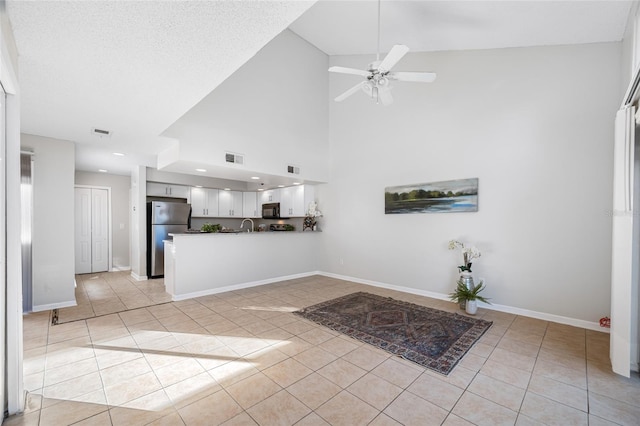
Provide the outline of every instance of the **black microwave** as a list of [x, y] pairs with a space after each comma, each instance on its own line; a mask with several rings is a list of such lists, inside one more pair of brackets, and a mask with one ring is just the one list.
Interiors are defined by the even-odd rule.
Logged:
[[262, 205], [262, 218], [265, 219], [280, 219], [280, 203], [267, 203]]

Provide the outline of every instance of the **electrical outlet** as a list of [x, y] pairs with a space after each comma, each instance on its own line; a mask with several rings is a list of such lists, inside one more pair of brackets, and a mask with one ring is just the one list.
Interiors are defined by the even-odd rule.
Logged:
[[341, 257], [340, 260], [340, 265], [344, 265], [344, 261]]

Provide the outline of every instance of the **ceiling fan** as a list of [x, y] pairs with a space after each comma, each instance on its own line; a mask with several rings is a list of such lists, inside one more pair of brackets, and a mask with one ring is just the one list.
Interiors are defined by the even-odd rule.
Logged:
[[428, 82], [433, 82], [436, 77], [436, 73], [426, 72], [391, 72], [391, 70], [410, 49], [404, 45], [395, 45], [382, 61], [380, 59], [380, 0], [378, 0], [378, 38], [376, 60], [368, 65], [367, 70], [363, 70], [337, 66], [330, 67], [328, 71], [332, 72], [357, 75], [365, 77], [365, 80], [354, 86], [335, 98], [336, 103], [344, 100], [360, 90], [362, 90], [373, 100], [384, 105], [388, 105], [392, 103], [393, 99], [390, 92], [391, 87], [389, 81]]

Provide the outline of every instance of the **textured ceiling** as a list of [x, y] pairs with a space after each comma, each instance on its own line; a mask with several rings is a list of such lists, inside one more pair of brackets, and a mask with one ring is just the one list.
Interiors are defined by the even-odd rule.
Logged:
[[[77, 142], [77, 168], [88, 170], [107, 169], [111, 172], [128, 174], [132, 164], [155, 165], [155, 154], [171, 143], [158, 135], [223, 81], [314, 3], [304, 1], [7, 1], [7, 7], [19, 54], [19, 74], [22, 98], [22, 132]], [[93, 127], [113, 131], [111, 138], [101, 138], [90, 133]], [[113, 157], [112, 152], [126, 153], [127, 157]]]
[[[292, 30], [328, 54], [360, 54], [376, 52], [377, 3], [373, 1], [346, 1], [324, 0], [313, 6], [314, 1], [193, 1], [187, 0], [151, 1], [27, 1], [7, 0], [6, 4], [20, 57], [19, 71], [22, 99], [22, 132], [76, 141], [76, 167], [81, 170], [107, 169], [113, 173], [128, 174], [134, 164], [155, 166], [156, 154], [172, 142], [160, 134], [289, 25]], [[407, 44], [413, 52], [423, 51], [619, 41], [622, 37], [632, 2], [612, 1], [589, 2], [579, 1], [392, 1], [382, 1], [382, 52], [397, 43]], [[113, 131], [111, 138], [101, 138], [90, 133], [93, 127]], [[114, 157], [111, 152], [124, 152], [126, 157]]]

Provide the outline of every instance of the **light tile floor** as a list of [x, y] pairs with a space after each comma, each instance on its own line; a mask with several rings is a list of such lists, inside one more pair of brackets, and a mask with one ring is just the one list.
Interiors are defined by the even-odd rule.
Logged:
[[29, 392], [26, 413], [7, 419], [5, 425], [294, 425], [543, 425], [638, 425], [640, 421], [640, 378], [625, 379], [611, 373], [608, 358], [608, 334], [482, 309], [478, 316], [495, 323], [447, 378], [293, 315], [291, 311], [356, 291], [366, 291], [448, 311], [460, 312], [453, 303], [316, 276], [134, 310], [53, 326], [45, 313], [24, 316], [25, 384]]
[[131, 277], [129, 271], [76, 275], [76, 285], [75, 294], [77, 306], [58, 309], [58, 324], [95, 317], [158, 304], [170, 302], [172, 297], [166, 293], [163, 278], [143, 281], [137, 281]]

